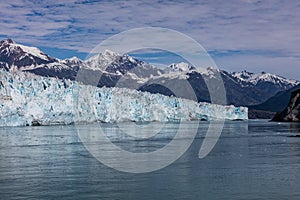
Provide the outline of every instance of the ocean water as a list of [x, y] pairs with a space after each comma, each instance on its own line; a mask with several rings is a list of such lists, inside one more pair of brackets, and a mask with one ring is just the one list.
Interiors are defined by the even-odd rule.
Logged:
[[[121, 172], [106, 166], [96, 159], [83, 144], [76, 131], [87, 132], [94, 130], [94, 135], [99, 128], [99, 124], [39, 127], [10, 127], [0, 128], [0, 199], [107, 199], [205, 199], [300, 199], [300, 138], [289, 136], [300, 135], [300, 124], [294, 123], [276, 123], [263, 120], [245, 122], [233, 121], [225, 123], [221, 136], [212, 150], [205, 158], [199, 159], [198, 154], [210, 122], [190, 122], [182, 123], [185, 131], [197, 131], [197, 135], [188, 149], [178, 160], [164, 168], [153, 172], [136, 174]], [[101, 127], [114, 144], [130, 152], [151, 152], [168, 145], [178, 130], [178, 123], [163, 124], [154, 122], [147, 128], [132, 128], [131, 123], [125, 123], [118, 126], [114, 124], [101, 124]], [[127, 131], [137, 132], [142, 131], [162, 131], [152, 138], [135, 138], [119, 130], [119, 126], [127, 127]], [[110, 155], [113, 161], [115, 155], [113, 150]], [[101, 141], [97, 141], [94, 145], [101, 145]], [[180, 138], [184, 140], [189, 138]]]

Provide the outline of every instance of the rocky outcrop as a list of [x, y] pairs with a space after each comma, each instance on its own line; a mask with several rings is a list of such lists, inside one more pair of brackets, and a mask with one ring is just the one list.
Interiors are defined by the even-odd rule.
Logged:
[[273, 117], [272, 121], [285, 122], [300, 122], [300, 89], [297, 90], [293, 92], [292, 93], [288, 106], [281, 112], [275, 113], [277, 114]]

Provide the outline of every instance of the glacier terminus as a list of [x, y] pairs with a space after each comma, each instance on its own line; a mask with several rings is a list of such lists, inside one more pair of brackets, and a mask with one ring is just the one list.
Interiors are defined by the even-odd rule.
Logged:
[[175, 122], [181, 120], [185, 121], [196, 120], [235, 120], [239, 119], [244, 120], [248, 119], [248, 110], [246, 107], [224, 106], [207, 103], [197, 102], [191, 100], [174, 97], [165, 96], [160, 94], [154, 94], [123, 88], [111, 87], [113, 88], [102, 87], [102, 88], [81, 84], [75, 81], [44, 77], [22, 72], [9, 72], [5, 70], [0, 70], [0, 126], [52, 125], [57, 124], [68, 124], [80, 122], [121, 122], [125, 121], [144, 122], [158, 121], [161, 122]]

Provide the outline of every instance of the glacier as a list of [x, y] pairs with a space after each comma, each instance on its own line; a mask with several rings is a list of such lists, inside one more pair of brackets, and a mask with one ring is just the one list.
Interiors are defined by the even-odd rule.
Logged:
[[196, 102], [191, 100], [174, 97], [170, 97], [159, 94], [154, 94], [123, 88], [110, 88], [104, 87], [100, 88], [79, 83], [75, 81], [63, 80], [55, 78], [43, 77], [24, 72], [8, 72], [4, 70], [0, 70], [0, 126], [52, 125], [59, 124], [68, 124], [80, 122], [110, 122], [110, 123], [127, 121], [144, 122], [156, 121], [165, 122], [175, 122], [181, 120], [185, 121], [196, 120], [231, 120], [240, 119], [244, 120], [248, 119], [248, 109], [245, 107], [240, 107], [216, 105], [208, 103]]

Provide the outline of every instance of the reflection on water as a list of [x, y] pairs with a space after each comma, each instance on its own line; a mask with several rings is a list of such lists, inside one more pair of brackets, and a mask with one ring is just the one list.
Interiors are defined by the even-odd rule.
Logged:
[[[300, 181], [300, 138], [292, 138], [287, 136], [298, 134], [300, 129], [299, 124], [291, 123], [276, 123], [264, 121], [251, 121], [247, 122], [226, 122], [221, 137], [210, 154], [202, 160], [197, 157], [208, 127], [209, 122], [200, 122], [195, 140], [187, 151], [175, 162], [164, 169], [149, 173], [141, 174], [123, 173], [107, 167], [95, 159], [85, 148], [78, 138], [75, 126], [29, 127], [0, 128], [0, 193], [1, 199], [299, 199], [300, 195], [299, 185]], [[167, 124], [161, 133], [148, 139], [141, 138], [137, 139], [120, 131], [116, 125], [110, 124], [105, 124], [106, 133], [114, 143], [120, 147], [132, 152], [151, 151], [158, 149], [169, 143], [178, 128], [178, 124]], [[86, 130], [98, 128], [98, 124], [80, 125], [79, 129]], [[195, 122], [189, 122], [184, 125], [187, 131], [196, 127]], [[153, 125], [152, 129], [161, 128], [161, 124]]]
[[294, 135], [299, 135], [300, 137], [300, 123], [289, 123], [289, 126], [290, 132], [295, 133], [297, 133]]

